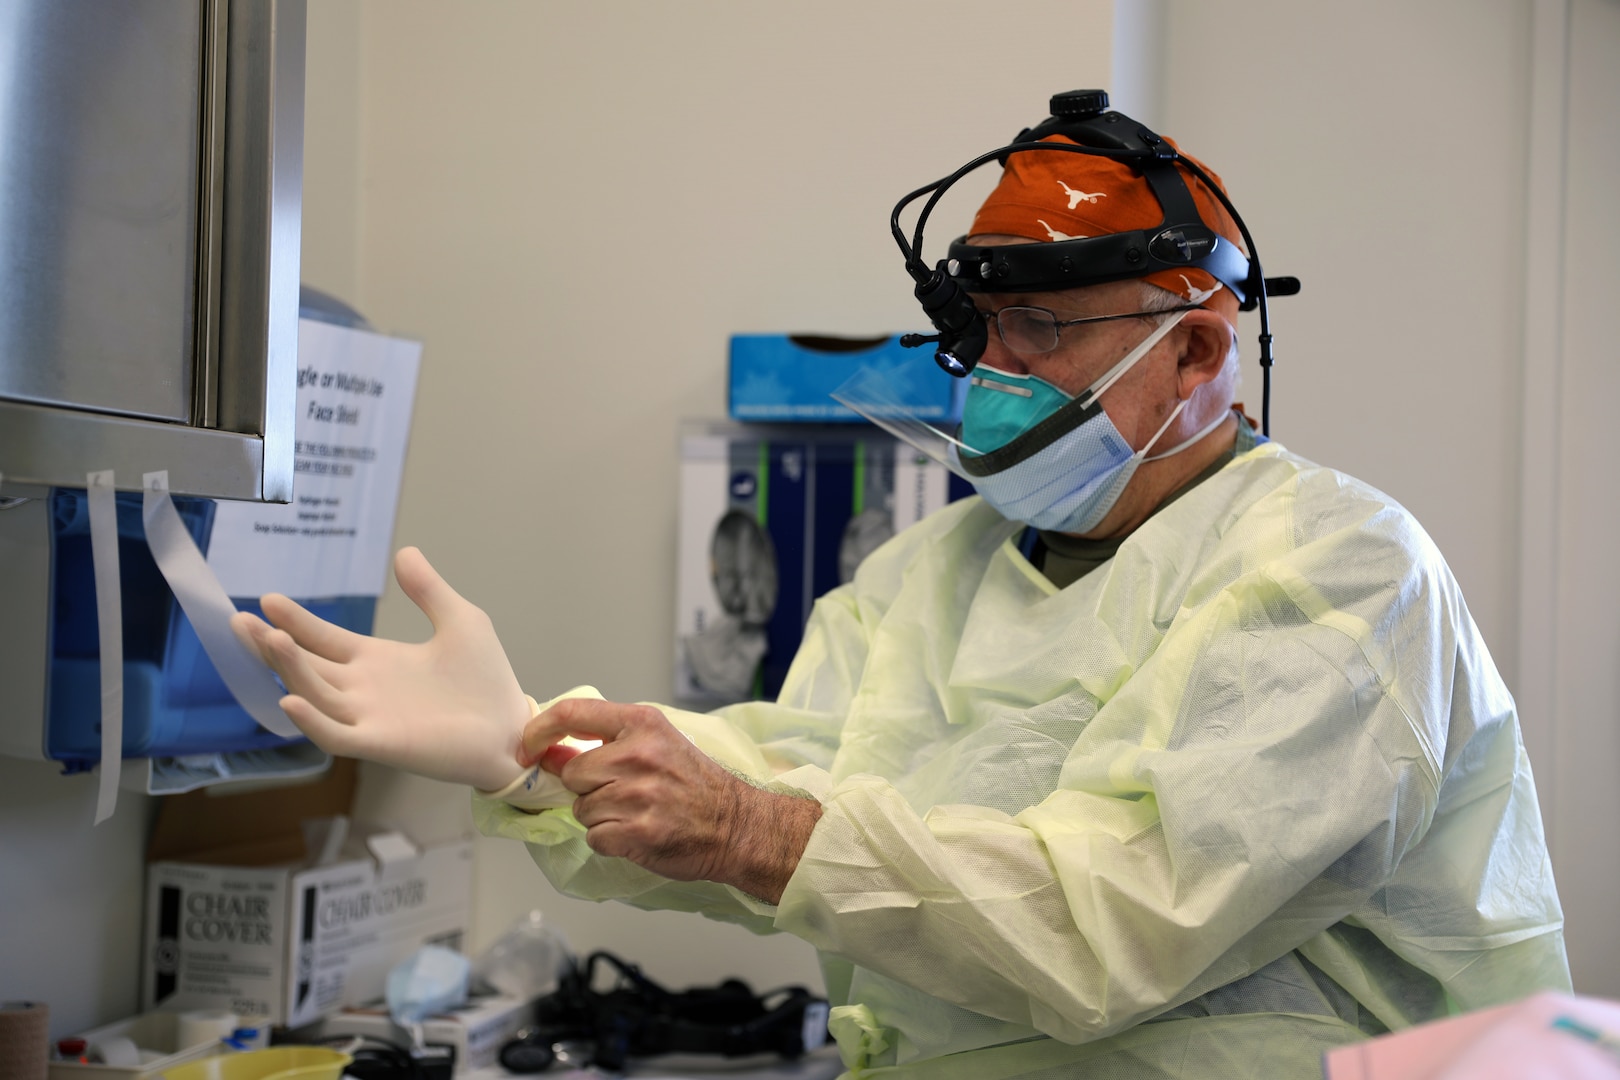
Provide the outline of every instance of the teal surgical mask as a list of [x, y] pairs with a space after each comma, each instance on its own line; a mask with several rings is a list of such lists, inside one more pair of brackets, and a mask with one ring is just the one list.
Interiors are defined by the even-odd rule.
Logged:
[[980, 363], [974, 370], [964, 405], [961, 441], [980, 455], [1001, 448], [1032, 429], [1042, 421], [1073, 400], [1072, 396], [1045, 380], [1033, 375], [1009, 373]]
[[[1176, 311], [1075, 400], [1039, 378], [1010, 376], [992, 369], [984, 378], [996, 380], [994, 386], [974, 381], [964, 407], [963, 438], [952, 450], [955, 461], [982, 497], [1003, 516], [1046, 530], [1082, 534], [1096, 528], [1114, 505], [1142, 461], [1166, 458], [1196, 443], [1226, 419], [1224, 413], [1191, 438], [1149, 459], [1148, 454], [1189, 402], [1181, 399], [1143, 449], [1135, 452], [1100, 405], [1099, 398], [1186, 316]], [[985, 422], [975, 417], [970, 434], [969, 418], [983, 406]], [[1017, 403], [1003, 406], [1001, 397]], [[1027, 398], [1015, 389], [1029, 389]]]

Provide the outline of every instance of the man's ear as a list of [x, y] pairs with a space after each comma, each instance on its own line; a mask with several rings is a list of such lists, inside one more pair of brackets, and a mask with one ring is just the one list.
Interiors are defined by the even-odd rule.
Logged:
[[1228, 356], [1235, 343], [1235, 331], [1227, 320], [1216, 312], [1200, 309], [1188, 313], [1182, 320], [1177, 329], [1185, 332], [1183, 348], [1178, 358], [1178, 395], [1183, 399], [1189, 398], [1197, 388], [1219, 377], [1226, 365]]

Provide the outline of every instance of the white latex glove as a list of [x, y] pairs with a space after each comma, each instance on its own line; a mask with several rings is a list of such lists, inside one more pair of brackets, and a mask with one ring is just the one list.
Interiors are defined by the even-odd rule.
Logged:
[[[572, 806], [577, 796], [559, 777], [548, 771], [537, 760], [503, 789], [483, 789], [480, 793], [533, 813], [548, 809]], [[538, 716], [560, 702], [572, 699], [604, 700], [595, 687], [582, 684], [544, 703], [536, 703], [532, 697], [527, 699], [532, 716]], [[602, 745], [601, 739], [582, 739], [572, 736], [563, 736], [558, 742], [579, 753]]]
[[491, 790], [504, 788], [525, 771], [516, 758], [522, 732], [532, 713], [531, 701], [521, 690], [487, 614], [452, 590], [415, 547], [403, 548], [397, 553], [393, 568], [404, 593], [430, 618], [435, 634], [424, 644], [410, 644], [360, 635], [320, 619], [283, 595], [269, 593], [260, 601], [271, 626], [249, 613], [238, 613], [230, 622], [238, 637], [279, 674], [290, 692], [279, 703], [293, 723], [321, 749], [339, 756], [363, 758], [433, 778]]

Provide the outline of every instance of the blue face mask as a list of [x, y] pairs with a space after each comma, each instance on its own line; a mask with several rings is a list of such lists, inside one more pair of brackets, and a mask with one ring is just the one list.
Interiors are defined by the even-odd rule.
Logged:
[[[1104, 411], [1097, 399], [1183, 319], [1185, 311], [1171, 316], [1082, 395], [1073, 399], [1051, 384], [1032, 376], [1014, 377], [992, 369], [983, 376], [995, 386], [975, 380], [964, 407], [962, 448], [952, 448], [956, 462], [986, 502], [1007, 518], [1050, 531], [1084, 533], [1096, 528], [1113, 506], [1143, 460], [1160, 460], [1193, 445], [1226, 420], [1225, 413], [1185, 442], [1150, 459], [1145, 456], [1188, 403], [1181, 401], [1143, 450], [1134, 452]], [[1029, 397], [1009, 391], [1007, 387], [1030, 390]]]

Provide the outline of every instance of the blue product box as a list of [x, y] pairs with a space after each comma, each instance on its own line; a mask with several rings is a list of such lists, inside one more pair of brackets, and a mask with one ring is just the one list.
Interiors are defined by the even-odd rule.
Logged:
[[[124, 655], [123, 757], [136, 758], [267, 749], [290, 743], [263, 728], [235, 701], [202, 648], [196, 634], [154, 562], [145, 541], [141, 492], [120, 492], [116, 497]], [[82, 489], [55, 489], [52, 494], [51, 650], [48, 678], [46, 756], [74, 772], [92, 768], [100, 759], [100, 671], [98, 626], [86, 495]], [[333, 597], [301, 601], [313, 612], [352, 631], [371, 633], [376, 597]], [[208, 499], [177, 497], [173, 500], [181, 520], [206, 555], [216, 504]], [[234, 599], [238, 608], [258, 613], [257, 599]]]
[[740, 334], [730, 338], [728, 395], [730, 418], [741, 421], [792, 422], [864, 422], [862, 418], [831, 398], [830, 394], [864, 367], [883, 374], [892, 389], [918, 419], [947, 424], [959, 421], [968, 380], [949, 377], [934, 364], [930, 347], [903, 348], [897, 335], [872, 338], [769, 334]]

